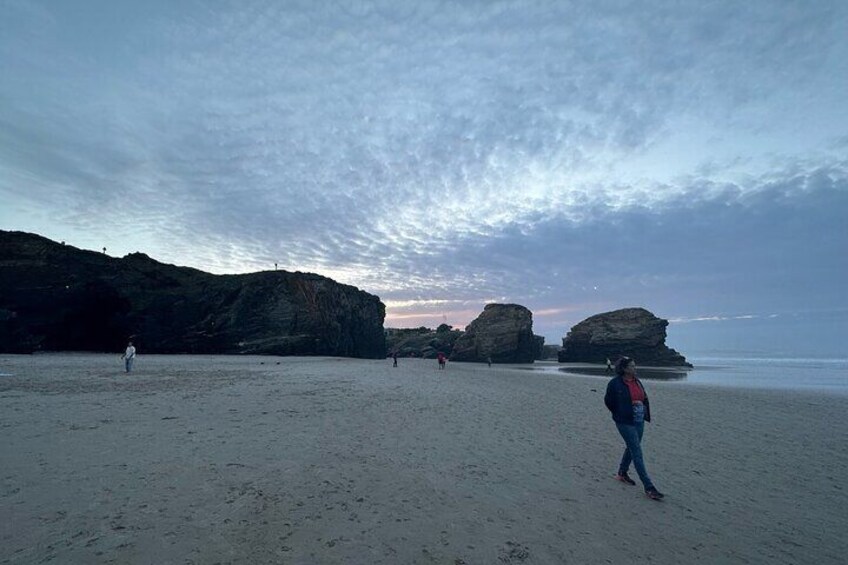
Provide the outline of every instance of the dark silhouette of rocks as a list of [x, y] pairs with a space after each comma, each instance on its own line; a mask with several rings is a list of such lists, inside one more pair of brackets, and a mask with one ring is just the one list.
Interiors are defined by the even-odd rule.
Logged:
[[640, 365], [649, 366], [691, 366], [682, 355], [665, 345], [667, 321], [657, 317], [644, 308], [627, 308], [593, 316], [575, 325], [563, 340], [563, 347], [558, 356], [559, 362], [582, 362], [604, 364], [608, 358], [614, 362], [623, 355], [631, 357]]
[[532, 312], [523, 306], [512, 304], [487, 304], [480, 316], [467, 326], [464, 334], [457, 339], [450, 357], [450, 361], [479, 362], [486, 362], [489, 357], [493, 363], [530, 363], [541, 357], [544, 337], [534, 335], [532, 329]]
[[402, 329], [386, 328], [386, 346], [389, 353], [396, 351], [399, 357], [415, 357], [435, 359], [440, 351], [448, 356], [452, 353], [455, 341], [463, 334], [462, 330], [456, 330], [446, 324], [442, 324], [435, 330], [425, 327]]
[[383, 327], [385, 307], [378, 297], [318, 275], [298, 272], [270, 271], [239, 275], [214, 275], [194, 269], [160, 263], [141, 253], [133, 253], [121, 259], [60, 244], [34, 234], [0, 231], [0, 352], [29, 352], [41, 350], [121, 351], [131, 337], [142, 353], [239, 353], [293, 355], [320, 355], [381, 358], [386, 354]]
[[534, 335], [534, 345], [535, 355], [534, 360], [542, 360], [545, 356], [545, 340], [544, 336]]
[[551, 345], [543, 345], [542, 354], [540, 358], [542, 360], [557, 360], [559, 352], [562, 346], [553, 344]]

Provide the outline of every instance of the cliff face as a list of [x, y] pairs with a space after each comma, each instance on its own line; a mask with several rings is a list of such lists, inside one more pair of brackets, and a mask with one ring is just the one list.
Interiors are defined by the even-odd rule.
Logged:
[[456, 341], [449, 360], [453, 361], [484, 362], [490, 357], [494, 363], [531, 363], [540, 356], [544, 340], [543, 336], [535, 336], [532, 331], [532, 313], [525, 307], [514, 304], [487, 304], [482, 314], [466, 327], [465, 333]]
[[691, 366], [682, 355], [665, 345], [667, 320], [661, 319], [643, 308], [628, 308], [593, 316], [575, 325], [563, 340], [563, 347], [558, 356], [559, 362], [605, 363], [607, 358], [614, 362], [623, 355], [633, 358], [638, 365], [653, 366]]
[[138, 252], [119, 259], [57, 243], [33, 234], [0, 231], [0, 352], [28, 352], [38, 350], [121, 351], [130, 337], [136, 342], [140, 352], [159, 353], [242, 353], [292, 355], [323, 355], [380, 358], [386, 354], [383, 327], [385, 307], [377, 297], [318, 275], [280, 271], [217, 276], [193, 269], [162, 264]]
[[543, 345], [542, 353], [540, 359], [545, 360], [557, 360], [559, 352], [561, 348], [559, 345]]
[[390, 328], [386, 330], [386, 346], [389, 353], [397, 351], [399, 357], [415, 357], [431, 359], [435, 359], [440, 351], [449, 356], [457, 339], [462, 335], [462, 331], [453, 329], [445, 325], [435, 330], [425, 327], [405, 329], [396, 329]]

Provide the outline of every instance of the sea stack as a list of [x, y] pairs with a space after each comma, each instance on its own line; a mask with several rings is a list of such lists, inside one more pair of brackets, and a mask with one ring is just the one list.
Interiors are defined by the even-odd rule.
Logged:
[[487, 304], [480, 316], [467, 326], [465, 332], [454, 344], [450, 360], [464, 362], [486, 362], [489, 357], [495, 363], [531, 363], [540, 357], [545, 338], [532, 334], [532, 313], [526, 307], [515, 304]]
[[666, 346], [665, 341], [668, 321], [660, 318], [644, 308], [628, 308], [600, 314], [590, 317], [573, 326], [563, 340], [563, 346], [558, 356], [559, 362], [579, 362], [604, 364], [608, 358], [613, 361], [623, 355], [631, 357], [640, 365], [651, 366], [677, 366], [692, 367], [680, 353]]

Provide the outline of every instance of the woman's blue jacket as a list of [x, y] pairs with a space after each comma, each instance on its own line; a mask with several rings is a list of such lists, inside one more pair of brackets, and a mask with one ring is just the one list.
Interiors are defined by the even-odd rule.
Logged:
[[[621, 376], [616, 376], [610, 380], [607, 386], [604, 402], [606, 406], [610, 411], [615, 422], [622, 424], [633, 424], [633, 407], [630, 392], [628, 387]], [[645, 411], [645, 421], [651, 421], [650, 403], [646, 392], [644, 401]], [[639, 386], [645, 392], [643, 385], [637, 378], [636, 381]]]

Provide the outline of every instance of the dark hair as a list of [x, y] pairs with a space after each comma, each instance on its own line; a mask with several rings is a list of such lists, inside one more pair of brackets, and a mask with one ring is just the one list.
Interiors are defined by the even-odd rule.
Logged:
[[615, 371], [618, 376], [624, 376], [625, 370], [629, 363], [633, 361], [630, 357], [622, 356], [616, 363], [615, 367]]

